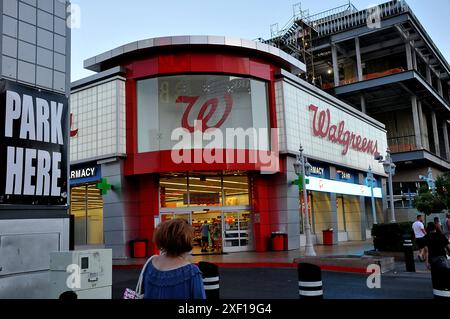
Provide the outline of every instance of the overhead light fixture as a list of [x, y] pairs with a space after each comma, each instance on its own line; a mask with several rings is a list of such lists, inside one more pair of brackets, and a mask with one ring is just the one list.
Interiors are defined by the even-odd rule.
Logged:
[[327, 73], [330, 74], [334, 73], [333, 72], [333, 70], [332, 69], [328, 69]]

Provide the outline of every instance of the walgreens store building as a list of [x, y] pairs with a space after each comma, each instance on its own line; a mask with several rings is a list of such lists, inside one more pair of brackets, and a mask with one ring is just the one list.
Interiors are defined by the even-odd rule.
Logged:
[[[85, 67], [98, 73], [71, 84], [71, 214], [75, 216], [75, 246], [103, 246], [113, 249], [115, 259], [130, 257], [130, 242], [139, 239], [148, 239], [148, 255], [156, 249], [150, 241], [157, 223], [174, 218], [185, 218], [194, 226], [196, 238], [200, 238], [199, 227], [205, 221], [220, 228], [220, 245], [224, 252], [269, 251], [272, 232], [287, 233], [287, 249], [294, 250], [305, 244], [303, 205], [298, 187], [292, 183], [297, 179], [293, 166], [301, 143], [313, 167], [308, 186], [308, 207], [317, 244], [322, 243], [322, 231], [333, 227], [335, 243], [367, 239], [373, 222], [370, 190], [364, 183], [368, 168], [372, 168], [378, 183], [375, 192], [377, 221], [384, 221], [386, 183], [382, 165], [373, 159], [376, 152], [384, 153], [387, 147], [386, 133], [383, 125], [300, 79], [305, 68], [302, 63], [277, 49], [261, 43], [232, 38], [209, 36], [181, 36], [150, 39], [131, 43], [86, 60]], [[193, 253], [200, 253], [200, 246], [196, 246]]]

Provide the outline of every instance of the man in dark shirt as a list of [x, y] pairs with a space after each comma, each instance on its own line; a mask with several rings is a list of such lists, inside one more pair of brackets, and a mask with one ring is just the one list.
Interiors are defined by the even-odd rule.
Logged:
[[425, 244], [427, 248], [427, 267], [432, 270], [439, 268], [448, 268], [446, 250], [449, 246], [448, 239], [442, 234], [437, 232], [436, 226], [434, 222], [429, 222], [427, 229], [427, 234], [425, 237]]

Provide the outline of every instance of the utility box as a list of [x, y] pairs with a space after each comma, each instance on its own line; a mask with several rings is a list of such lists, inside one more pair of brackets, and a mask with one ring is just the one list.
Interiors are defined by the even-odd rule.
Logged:
[[100, 250], [72, 251], [50, 253], [50, 299], [59, 299], [62, 294], [66, 292], [74, 292], [78, 299], [112, 299], [112, 249], [102, 249]]

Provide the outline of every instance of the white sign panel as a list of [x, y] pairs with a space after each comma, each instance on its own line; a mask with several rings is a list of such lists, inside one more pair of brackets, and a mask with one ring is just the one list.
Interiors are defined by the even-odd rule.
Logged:
[[[367, 197], [371, 197], [371, 190], [368, 186], [347, 183], [313, 177], [308, 177], [309, 183], [306, 188], [311, 191], [316, 191], [321, 192], [341, 194], [346, 195], [350, 195]], [[382, 188], [373, 188], [374, 198], [382, 198]]]
[[387, 149], [387, 140], [386, 131], [361, 116], [357, 111], [353, 113], [327, 97], [325, 93], [321, 96], [300, 85], [285, 81], [279, 81], [276, 85], [278, 124], [281, 132], [280, 145], [281, 152], [298, 153], [299, 146], [303, 145], [306, 155], [315, 159], [357, 169], [363, 171], [367, 171], [370, 165], [376, 174], [384, 175], [384, 170], [381, 164], [373, 158], [376, 153], [384, 154]]

